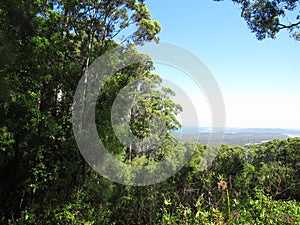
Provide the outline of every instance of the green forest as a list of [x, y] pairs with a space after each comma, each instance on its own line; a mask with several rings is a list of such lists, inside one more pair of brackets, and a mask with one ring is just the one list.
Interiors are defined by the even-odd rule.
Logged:
[[[72, 121], [75, 117], [72, 113], [76, 88], [83, 75], [87, 75], [91, 65], [96, 59], [117, 47], [124, 50], [135, 45], [142, 45], [147, 42], [159, 42], [159, 34], [162, 28], [158, 21], [153, 20], [144, 0], [0, 0], [0, 185], [0, 224], [108, 224], [187, 224], [300, 224], [300, 138], [278, 139], [261, 144], [238, 146], [221, 145], [217, 146], [191, 142], [180, 142], [170, 132], [182, 127], [177, 117], [183, 109], [170, 99], [175, 93], [171, 89], [162, 87], [161, 76], [152, 73], [154, 65], [149, 56], [133, 51], [141, 57], [139, 61], [116, 72], [102, 85], [98, 95], [95, 110], [95, 118], [98, 134], [108, 152], [124, 164], [141, 166], [154, 165], [165, 159], [179, 148], [181, 153], [173, 161], [174, 168], [187, 151], [193, 150], [193, 156], [176, 174], [161, 182], [145, 186], [120, 184], [103, 177], [90, 166], [80, 152], [75, 139]], [[290, 31], [292, 39], [299, 40], [299, 22], [283, 25], [279, 20], [286, 10], [295, 10], [298, 0], [256, 1], [233, 1], [242, 9], [242, 14], [252, 32], [256, 34], [258, 39], [275, 38], [277, 33], [284, 29]], [[139, 93], [138, 101], [134, 97], [132, 107], [126, 116], [133, 135], [142, 141], [127, 146], [118, 139], [111, 122], [114, 102], [121, 90], [136, 80], [130, 94], [135, 97]], [[159, 143], [154, 145], [160, 137], [159, 127], [151, 122], [156, 117], [163, 118], [167, 132]], [[122, 117], [114, 114], [118, 121]]]

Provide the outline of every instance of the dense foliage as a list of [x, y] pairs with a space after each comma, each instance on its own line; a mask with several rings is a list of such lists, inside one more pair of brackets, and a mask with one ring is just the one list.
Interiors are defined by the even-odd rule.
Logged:
[[[114, 74], [100, 90], [96, 113], [97, 126], [101, 140], [105, 143], [107, 149], [119, 159], [128, 164], [143, 165], [161, 160], [173, 150], [175, 145], [180, 145], [183, 150], [192, 148], [195, 152], [193, 157], [185, 167], [178, 173], [164, 182], [145, 187], [134, 187], [117, 184], [102, 177], [89, 167], [78, 150], [72, 130], [72, 110], [74, 93], [79, 80], [95, 59], [116, 46], [127, 46], [133, 43], [140, 44], [146, 41], [158, 41], [159, 22], [151, 20], [150, 13], [143, 1], [49, 0], [1, 0], [0, 5], [0, 109], [0, 224], [221, 224], [225, 223], [244, 224], [300, 224], [300, 139], [277, 140], [261, 145], [242, 147], [220, 146], [216, 149], [196, 143], [179, 143], [168, 133], [161, 145], [154, 148], [147, 144], [146, 137], [157, 138], [151, 135], [149, 122], [153, 116], [162, 116], [166, 121], [167, 130], [173, 130], [181, 126], [175, 117], [182, 108], [169, 99], [174, 94], [171, 90], [160, 87], [161, 81], [158, 75], [151, 74], [152, 64], [150, 59], [145, 56], [145, 61], [129, 66]], [[113, 103], [120, 90], [135, 79], [141, 79], [132, 94], [139, 93], [142, 101], [133, 102], [132, 110], [128, 114], [131, 129], [134, 134], [144, 141], [138, 146], [126, 147], [117, 140], [110, 122], [110, 116]], [[214, 162], [209, 161], [214, 152], [219, 152]]]
[[[244, 147], [223, 145], [217, 148], [219, 153], [216, 159], [208, 169], [202, 170], [205, 165], [205, 156], [212, 151], [212, 147], [194, 143], [184, 143], [185, 148], [194, 148], [195, 152], [193, 157], [185, 167], [176, 175], [161, 183], [145, 187], [135, 187], [119, 185], [105, 179], [89, 169], [74, 185], [70, 192], [66, 193], [71, 184], [66, 182], [69, 177], [59, 177], [53, 185], [65, 186], [63, 190], [58, 190], [54, 187], [46, 184], [41, 193], [45, 195], [52, 193], [52, 199], [48, 202], [38, 199], [30, 203], [22, 201], [25, 196], [18, 202], [12, 202], [12, 195], [7, 195], [1, 199], [1, 204], [6, 203], [2, 209], [2, 220], [9, 223], [25, 224], [300, 224], [300, 218], [300, 175], [299, 152], [300, 138], [292, 138], [287, 140], [276, 140], [260, 145], [253, 145]], [[17, 216], [13, 210], [21, 213]], [[20, 189], [16, 192], [26, 192]], [[3, 214], [9, 209], [9, 213]]]

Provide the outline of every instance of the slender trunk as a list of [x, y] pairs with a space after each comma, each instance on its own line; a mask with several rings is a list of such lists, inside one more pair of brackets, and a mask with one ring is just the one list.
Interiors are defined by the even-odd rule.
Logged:
[[132, 142], [130, 142], [129, 151], [129, 161], [132, 162]]
[[70, 10], [68, 6], [65, 7], [64, 18], [64, 23], [63, 31], [62, 33], [64, 39], [66, 37], [68, 33], [69, 17]]
[[[88, 89], [87, 85], [88, 81], [88, 76], [90, 61], [91, 54], [92, 50], [94, 35], [94, 30], [93, 32], [92, 28], [94, 24], [95, 23], [91, 22], [91, 29], [89, 34], [88, 43], [88, 47], [87, 52], [84, 69], [84, 80], [85, 88], [83, 92], [83, 110], [85, 107], [85, 103]], [[85, 125], [84, 120], [85, 122], [85, 118], [83, 114], [83, 116], [82, 126], [83, 128]], [[95, 15], [95, 9], [93, 9], [93, 15]], [[84, 114], [84, 112], [82, 113]]]
[[[136, 103], [137, 94], [135, 93], [132, 100], [132, 106], [130, 110], [130, 120], [129, 124], [131, 127], [132, 123], [134, 123], [135, 113], [136, 115], [136, 109], [134, 107], [135, 101]], [[129, 151], [129, 160], [132, 161], [132, 144], [135, 144], [131, 142], [133, 141], [130, 142]], [[136, 151], [137, 151], [137, 147], [139, 146], [135, 145], [134, 146]], [[137, 90], [134, 91], [137, 92]]]
[[[83, 120], [81, 122], [81, 128], [85, 129], [86, 125], [85, 121], [86, 121], [87, 118], [85, 118], [84, 110], [85, 110], [86, 99], [88, 95], [87, 93], [88, 89], [88, 76], [90, 61], [93, 43], [94, 37], [94, 33], [93, 28], [94, 24], [95, 23], [91, 22], [91, 26], [88, 41], [88, 45], [87, 54], [85, 62], [84, 71], [84, 85], [85, 85], [83, 93], [83, 117], [82, 115]], [[86, 171], [86, 163], [83, 157], [81, 157], [82, 161], [81, 166], [82, 164], [82, 172], [83, 182], [84, 182]], [[93, 18], [96, 12], [94, 6], [93, 13], [92, 18]]]
[[107, 34], [107, 29], [105, 29], [103, 36], [101, 40], [102, 48], [104, 48], [105, 44], [105, 42]]

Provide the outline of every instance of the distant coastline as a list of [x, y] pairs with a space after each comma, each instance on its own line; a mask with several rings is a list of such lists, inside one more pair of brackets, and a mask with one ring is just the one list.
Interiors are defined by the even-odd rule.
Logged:
[[[241, 145], [241, 146], [253, 144], [260, 144], [276, 139], [285, 139], [289, 138], [300, 137], [300, 129], [292, 129], [270, 128], [226, 128], [224, 133], [224, 137], [221, 144], [236, 145]], [[211, 135], [212, 133], [212, 129], [207, 127], [198, 128], [194, 127], [186, 127], [177, 131], [173, 132], [173, 135], [181, 141], [187, 141], [198, 142], [203, 144], [216, 145], [220, 145], [220, 140], [214, 140], [215, 137]], [[219, 132], [217, 128], [217, 130], [213, 132]]]
[[286, 134], [289, 138], [293, 138], [298, 137], [300, 136], [299, 134]]

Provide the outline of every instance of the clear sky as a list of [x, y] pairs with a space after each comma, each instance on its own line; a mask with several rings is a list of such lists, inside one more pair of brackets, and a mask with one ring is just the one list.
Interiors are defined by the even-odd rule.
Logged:
[[[159, 36], [162, 41], [173, 43], [189, 50], [195, 54], [207, 65], [217, 81], [223, 94], [226, 108], [226, 122], [228, 127], [296, 128], [300, 128], [300, 43], [291, 38], [287, 32], [282, 31], [275, 40], [269, 39], [258, 41], [248, 28], [246, 23], [240, 16], [240, 9], [230, 1], [216, 2], [212, 0], [189, 0], [183, 1], [165, 0], [161, 1], [155, 0], [148, 0], [146, 3], [154, 20], [158, 20], [162, 26], [162, 31]], [[186, 82], [182, 80], [178, 84], [191, 91], [190, 96], [196, 101], [203, 99], [203, 104], [196, 103], [199, 113], [199, 119], [202, 126], [211, 125], [210, 110], [201, 92], [195, 90]], [[166, 66], [157, 64], [157, 73], [167, 79], [180, 80], [180, 72]]]

